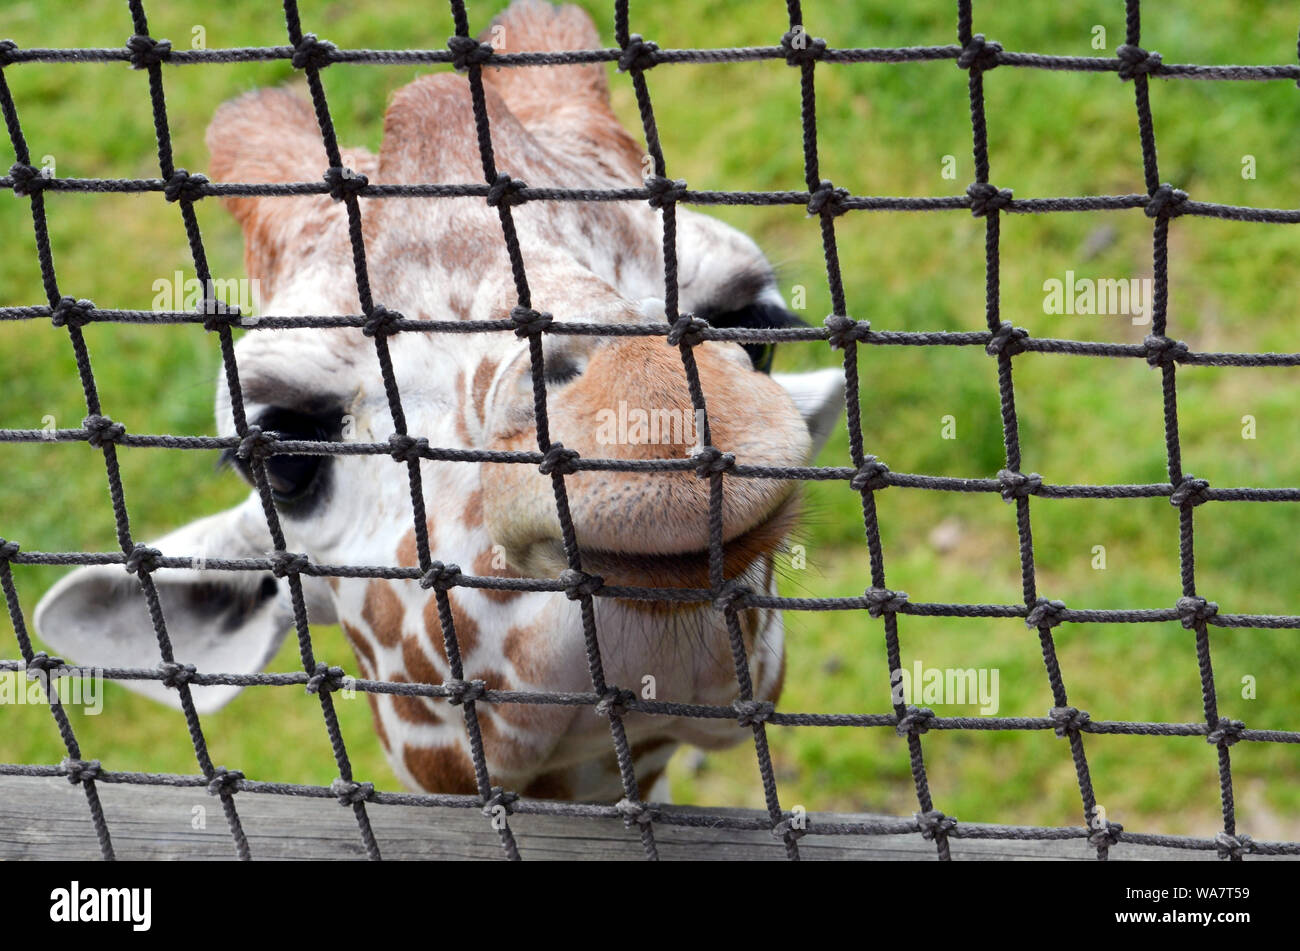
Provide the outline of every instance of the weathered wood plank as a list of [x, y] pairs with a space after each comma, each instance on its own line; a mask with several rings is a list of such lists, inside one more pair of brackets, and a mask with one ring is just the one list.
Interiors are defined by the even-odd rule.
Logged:
[[[118, 858], [126, 859], [230, 860], [236, 855], [220, 806], [204, 789], [97, 784]], [[0, 777], [0, 859], [98, 859], [99, 853], [83, 792], [61, 778]], [[330, 800], [247, 793], [235, 797], [253, 856], [259, 859], [365, 859], [352, 811]], [[385, 859], [500, 859], [502, 852], [489, 823], [475, 810], [370, 804], [368, 813]], [[516, 815], [510, 821], [525, 860], [641, 859], [640, 839], [617, 820]], [[767, 832], [655, 825], [661, 858], [672, 860], [784, 860], [784, 849]], [[808, 859], [857, 860], [934, 860], [934, 845], [917, 834], [882, 836], [808, 836], [800, 841], [801, 853]], [[1083, 841], [952, 840], [954, 859], [1012, 860], [1095, 859], [1094, 851]], [[1113, 859], [1216, 859], [1215, 853], [1120, 844], [1110, 851]], [[759, 812], [731, 809], [696, 810], [723, 816], [758, 816]], [[839, 822], [881, 817], [836, 816]]]

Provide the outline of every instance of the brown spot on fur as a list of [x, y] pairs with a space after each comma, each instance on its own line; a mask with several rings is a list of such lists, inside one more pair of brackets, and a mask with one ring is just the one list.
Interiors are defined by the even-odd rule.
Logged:
[[[398, 566], [412, 568], [419, 567], [418, 547], [414, 527], [406, 532], [399, 543], [396, 555], [396, 562]], [[428, 537], [432, 537], [435, 531], [433, 517], [429, 516], [426, 520], [426, 530]]]
[[328, 576], [326, 580], [331, 590], [337, 593], [339, 586], [339, 578], [335, 576]]
[[477, 792], [477, 784], [472, 764], [468, 755], [457, 746], [427, 747], [418, 747], [407, 744], [403, 750], [403, 763], [418, 783], [425, 791], [455, 794], [473, 794]]
[[483, 498], [481, 490], [475, 489], [470, 494], [464, 504], [462, 515], [462, 522], [465, 527], [473, 529], [483, 525]]
[[[377, 668], [375, 655], [371, 645], [358, 629], [346, 621], [342, 621], [341, 626], [347, 638], [351, 644], [357, 656], [359, 664], [363, 665], [367, 665], [373, 670]], [[367, 679], [371, 678], [372, 674], [367, 674]]]
[[384, 647], [395, 647], [401, 639], [401, 630], [404, 611], [401, 601], [388, 581], [381, 579], [375, 579], [368, 584], [362, 612], [362, 617], [370, 627], [374, 635]]
[[[526, 730], [539, 726], [538, 712], [527, 704], [505, 703], [496, 704], [481, 702], [476, 707], [485, 751], [494, 772], [514, 773], [524, 770], [535, 764], [539, 753], [535, 743], [509, 734], [502, 728], [505, 723]], [[487, 690], [503, 691], [513, 689], [509, 681], [501, 672], [494, 670], [467, 671], [466, 679], [484, 681]]]
[[[473, 441], [466, 420], [467, 413], [463, 405], [454, 411], [454, 418], [457, 435], [464, 446], [469, 447], [473, 445]], [[458, 369], [456, 377], [455, 392], [464, 393], [466, 389], [465, 380], [465, 373], [463, 369]]]
[[[443, 721], [441, 717], [433, 708], [433, 701], [425, 697], [392, 694], [388, 695], [396, 713], [399, 718], [409, 723], [418, 724], [440, 725]], [[393, 682], [405, 683], [410, 681], [402, 674], [395, 674], [389, 679]]]
[[418, 552], [416, 538], [414, 529], [410, 529], [403, 537], [399, 543], [396, 555], [396, 562], [399, 567], [418, 567]]
[[548, 799], [573, 799], [572, 787], [563, 773], [558, 771], [552, 771], [535, 776], [522, 790], [522, 795], [526, 797]]
[[[411, 635], [402, 639], [402, 655], [403, 665], [413, 682], [437, 684], [441, 683], [443, 679], [421, 646], [419, 636]], [[439, 654], [446, 661], [440, 649]]]
[[[481, 552], [474, 560], [472, 566], [474, 574], [488, 577], [519, 578], [526, 577], [514, 571], [507, 566], [503, 568], [494, 567], [495, 554], [493, 550], [488, 549]], [[484, 588], [480, 588], [479, 591], [483, 596], [496, 603], [506, 603], [518, 598], [523, 593], [515, 591]]]
[[[448, 306], [453, 316], [462, 321], [469, 320], [471, 314], [472, 300], [462, 292], [453, 291], [448, 298]], [[444, 253], [442, 262], [448, 270], [452, 270], [460, 265], [460, 261], [449, 260], [449, 255]], [[446, 239], [439, 241], [438, 250], [446, 252], [448, 245]]]
[[[477, 623], [463, 611], [457, 600], [454, 592], [448, 592], [448, 596], [456, 639], [462, 658], [468, 657], [477, 646], [479, 634]], [[441, 659], [447, 661], [444, 638], [438, 611], [437, 597], [430, 597], [426, 603], [423, 614], [426, 634]]]
[[518, 677], [528, 683], [541, 684], [546, 673], [541, 652], [537, 649], [538, 633], [534, 627], [511, 626], [508, 631], [503, 647], [504, 656], [510, 660]]
[[386, 752], [391, 749], [389, 740], [385, 729], [382, 720], [378, 702], [379, 698], [376, 694], [367, 692], [366, 695], [371, 707], [376, 732]]
[[496, 372], [498, 364], [496, 360], [485, 358], [479, 362], [473, 378], [472, 403], [480, 424], [484, 423], [488, 389]]

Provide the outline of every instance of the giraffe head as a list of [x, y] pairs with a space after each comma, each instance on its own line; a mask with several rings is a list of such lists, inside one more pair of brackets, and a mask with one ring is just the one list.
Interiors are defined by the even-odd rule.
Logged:
[[[661, 337], [551, 334], [542, 334], [549, 439], [586, 458], [682, 459], [699, 449], [699, 432], [680, 352]], [[480, 197], [361, 200], [372, 299], [410, 319], [470, 322], [508, 318], [518, 298], [497, 212]], [[644, 202], [527, 202], [511, 209], [534, 307], [562, 323], [635, 324], [665, 319], [661, 213]], [[640, 185], [643, 153], [611, 112], [603, 66], [485, 69], [486, 104], [497, 168], [532, 186], [605, 189]], [[509, 333], [407, 333], [386, 338], [408, 432], [441, 449], [538, 451], [530, 343]], [[285, 438], [382, 444], [396, 431], [374, 342], [356, 329], [250, 330], [234, 348], [247, 422]], [[692, 472], [578, 471], [564, 478], [582, 568], [611, 584], [708, 588], [709, 482]], [[425, 460], [420, 464], [429, 558], [459, 565], [465, 575], [554, 578], [569, 565], [551, 477], [532, 464]], [[320, 564], [421, 566], [406, 464], [384, 455], [272, 455], [265, 467], [289, 550]], [[843, 399], [841, 374], [769, 375], [770, 349], [711, 340], [693, 347], [714, 445], [746, 464], [806, 465], [836, 423]], [[266, 316], [361, 313], [345, 206], [316, 196], [235, 198], [227, 203], [243, 229], [248, 276], [259, 281]], [[456, 587], [448, 595], [466, 677], [514, 689], [591, 690], [580, 610], [566, 595]], [[208, 671], [253, 672], [267, 664], [293, 622], [285, 579], [196, 565], [154, 573], [177, 660]], [[639, 687], [650, 677], [661, 699], [726, 703], [735, 698], [735, 678], [721, 614], [710, 605], [672, 606], [597, 598], [596, 619], [608, 682]], [[344, 625], [363, 678], [441, 683], [450, 673], [434, 593], [417, 582], [301, 576], [310, 620]], [[460, 74], [423, 76], [397, 92], [387, 110], [381, 151], [344, 150], [344, 163], [374, 184], [484, 181], [469, 85]], [[723, 326], [777, 326], [799, 322], [786, 310], [768, 262], [750, 238], [712, 218], [677, 208], [679, 309]], [[311, 104], [286, 90], [262, 90], [222, 105], [207, 132], [213, 180], [251, 182], [316, 181], [328, 163]], [[47, 642], [82, 662], [151, 667], [159, 660], [154, 633], [136, 582], [118, 566], [79, 569], [61, 581], [38, 606], [37, 625]], [[482, 714], [491, 768], [540, 794], [595, 795], [605, 780], [584, 765], [609, 739], [587, 708], [502, 706]], [[398, 775], [412, 785], [453, 791], [467, 786], [461, 726], [440, 702], [388, 696], [374, 700], [376, 723]], [[771, 558], [797, 517], [794, 485], [776, 480], [727, 478], [722, 519], [728, 577], [743, 576], [755, 589], [771, 588]], [[205, 559], [264, 557], [273, 546], [256, 491], [243, 505], [188, 525], [154, 543], [164, 554]], [[522, 0], [501, 17], [493, 36], [511, 50], [599, 47], [595, 29], [581, 10]], [[742, 613], [756, 689], [770, 699], [779, 689], [782, 650], [779, 615], [754, 609]], [[633, 723], [629, 733], [656, 750], [680, 741], [719, 746], [735, 735], [710, 721]], [[232, 436], [238, 429], [224, 373], [217, 388], [217, 431]], [[237, 686], [194, 687], [200, 711], [225, 704]], [[154, 681], [127, 681], [134, 688], [174, 704], [175, 692]], [[248, 478], [247, 463], [232, 453], [234, 468]]]

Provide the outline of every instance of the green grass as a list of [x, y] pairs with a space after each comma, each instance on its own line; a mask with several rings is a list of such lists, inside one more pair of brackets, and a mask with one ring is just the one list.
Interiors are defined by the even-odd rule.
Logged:
[[[860, 194], [948, 195], [973, 179], [965, 75], [950, 63], [821, 67], [817, 71], [821, 173]], [[1060, 74], [1002, 67], [986, 79], [993, 182], [1022, 196], [1140, 192], [1143, 183], [1132, 89], [1111, 74]], [[1025, 469], [1056, 483], [1162, 482], [1166, 477], [1159, 375], [1143, 362], [1027, 355], [1014, 362]], [[648, 74], [670, 172], [699, 188], [802, 188], [798, 76], [780, 61], [716, 66], [664, 66]], [[897, 471], [988, 478], [1005, 464], [994, 364], [980, 349], [865, 348], [860, 355], [866, 447]], [[1162, 176], [1199, 199], [1268, 207], [1300, 205], [1294, 84], [1154, 82], [1151, 88]], [[1183, 218], [1171, 227], [1170, 333], [1200, 350], [1294, 350], [1300, 267], [1300, 229]], [[836, 222], [849, 311], [881, 330], [983, 330], [983, 224], [966, 214], [857, 214]], [[1081, 608], [1168, 607], [1178, 595], [1177, 517], [1164, 500], [1033, 502], [1038, 591]], [[889, 585], [924, 601], [1017, 602], [1021, 595], [1014, 512], [997, 498], [889, 489], [877, 498]], [[35, 159], [53, 155], [60, 176], [147, 177], [158, 174], [145, 76], [119, 65], [24, 65], [6, 70]], [[1150, 220], [1135, 211], [1002, 219], [1002, 316], [1038, 335], [1135, 343], [1149, 330], [1119, 318], [1044, 315], [1042, 282], [1051, 277], [1150, 277]], [[1217, 485], [1300, 485], [1295, 369], [1181, 369], [1179, 411], [1185, 468]], [[178, 214], [158, 196], [50, 196], [46, 200], [62, 292], [110, 306], [149, 307], [154, 278], [193, 271]], [[928, 733], [923, 743], [938, 808], [970, 820], [1077, 824], [1081, 807], [1067, 745], [1052, 733]], [[1170, 625], [1064, 625], [1054, 632], [1071, 701], [1098, 719], [1198, 721], [1202, 707], [1192, 634]], [[85, 331], [106, 411], [136, 432], [211, 434], [217, 342], [197, 327], [144, 328], [98, 324]], [[87, 445], [0, 445], [0, 533], [31, 550], [112, 550], [115, 541], [101, 458]], [[1214, 751], [1201, 739], [1087, 738], [1094, 784], [1109, 815], [1133, 830], [1212, 833], [1220, 822]], [[769, 730], [784, 805], [908, 813], [916, 808], [905, 746], [890, 730], [775, 728]], [[1300, 613], [1295, 554], [1298, 507], [1217, 503], [1197, 511], [1197, 587], [1227, 612]], [[789, 613], [786, 711], [885, 712], [889, 699], [882, 624], [852, 613]], [[295, 690], [257, 688], [203, 722], [217, 761], [257, 778], [326, 783], [335, 773], [315, 701]], [[1036, 636], [1019, 621], [901, 618], [903, 663], [998, 669], [1001, 715], [1042, 715], [1052, 703]], [[1170, 62], [1283, 63], [1295, 60], [1293, 12], [1265, 2], [1207, 0], [1147, 11], [1143, 41]], [[1300, 661], [1293, 632], [1211, 629], [1220, 710], [1257, 728], [1300, 729]], [[78, 426], [85, 409], [66, 335], [43, 322], [0, 325], [0, 427]], [[245, 490], [207, 454], [125, 449], [120, 456], [135, 535], [144, 539], [239, 501]], [[856, 595], [870, 582], [858, 499], [841, 484], [813, 484], [802, 535], [807, 567], [783, 567], [785, 594]], [[193, 755], [183, 721], [110, 684], [104, 715], [73, 717], [84, 751], [112, 768], [193, 772]], [[1093, 25], [1106, 26], [1110, 51], [1123, 39], [1122, 3], [978, 4], [976, 28], [1010, 48], [1090, 56]], [[665, 47], [769, 44], [784, 31], [781, 3], [634, 3], [634, 28]], [[842, 46], [952, 43], [953, 4], [846, 0], [810, 5], [810, 31]], [[1232, 750], [1240, 825], [1257, 837], [1300, 837], [1300, 748], [1246, 743]], [[343, 46], [441, 46], [452, 26], [438, 4], [303, 2], [305, 25]], [[245, 90], [290, 79], [287, 63], [164, 70], [178, 165], [204, 170], [203, 130], [216, 104]], [[806, 288], [809, 321], [830, 311], [818, 226], [797, 208], [727, 208], [718, 214], [751, 233], [780, 265], [784, 290]], [[152, 32], [181, 44], [202, 24], [209, 47], [283, 43], [275, 3], [154, 3]], [[77, 5], [76, 17], [42, 16], [59, 3], [15, 2], [0, 13], [0, 33], [25, 46], [117, 46], [131, 29], [123, 4]], [[334, 66], [323, 75], [342, 141], [377, 146], [384, 99], [422, 69]], [[707, 758], [684, 754], [673, 763], [673, 797], [686, 803], [762, 805], [753, 750], [748, 744]], [[26, 201], [0, 196], [0, 305], [43, 302]], [[56, 762], [64, 752], [44, 709], [0, 709], [0, 762]], [[357, 774], [394, 789], [363, 700], [338, 704]], [[239, 232], [215, 201], [197, 207], [214, 274], [242, 275]], [[14, 571], [27, 616], [59, 571], [20, 567]], [[777, 359], [787, 370], [834, 363], [826, 348], [786, 346]], [[616, 107], [632, 129], [640, 128], [628, 78], [612, 76]], [[349, 660], [337, 630], [315, 630], [318, 657]], [[820, 461], [847, 465], [847, 436], [840, 431]], [[586, 2], [612, 44], [609, 3]], [[471, 22], [482, 26], [499, 3], [471, 2]], [[273, 669], [297, 669], [296, 651], [288, 646]], [[1255, 156], [1257, 178], [1242, 179], [1242, 156]], [[1256, 418], [1257, 439], [1242, 439], [1244, 415]], [[1256, 699], [1242, 698], [1243, 677], [1257, 679]], [[954, 417], [956, 439], [942, 439], [944, 416]], [[1096, 545], [1106, 547], [1106, 569], [1092, 567]], [[945, 155], [955, 160], [955, 181], [942, 177]]]

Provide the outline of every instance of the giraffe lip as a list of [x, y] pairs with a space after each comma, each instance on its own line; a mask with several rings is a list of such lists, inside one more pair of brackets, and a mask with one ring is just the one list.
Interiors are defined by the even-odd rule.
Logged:
[[[707, 548], [685, 553], [661, 554], [583, 548], [579, 547], [584, 570], [602, 577], [606, 584], [624, 586], [710, 588], [709, 571], [710, 553]], [[758, 558], [777, 549], [792, 529], [799, 514], [799, 497], [793, 490], [760, 521], [724, 543], [724, 572], [729, 578], [743, 571]]]

